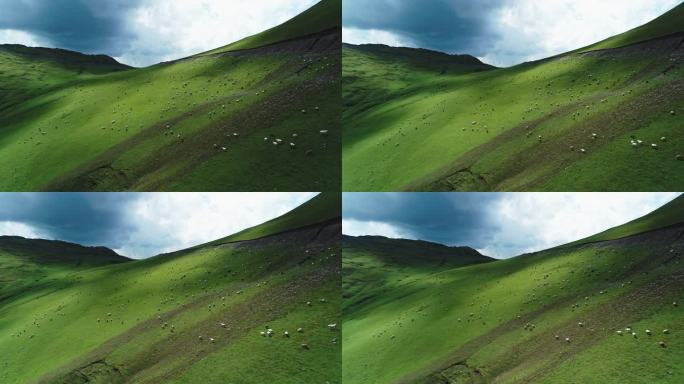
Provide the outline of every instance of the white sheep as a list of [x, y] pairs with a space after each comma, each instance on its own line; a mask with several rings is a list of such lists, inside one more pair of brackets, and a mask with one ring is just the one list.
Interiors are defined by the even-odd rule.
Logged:
[[284, 331], [283, 335], [286, 337], [290, 337], [290, 335], [288, 331]]
[[303, 329], [302, 328], [298, 328], [297, 331], [298, 333], [302, 333], [303, 331]]
[[335, 323], [331, 323], [333, 324], [328, 324], [328, 328], [332, 330], [335, 330], [337, 328], [337, 324]]
[[646, 328], [645, 333], [650, 336], [652, 333], [648, 328], [647, 330]]

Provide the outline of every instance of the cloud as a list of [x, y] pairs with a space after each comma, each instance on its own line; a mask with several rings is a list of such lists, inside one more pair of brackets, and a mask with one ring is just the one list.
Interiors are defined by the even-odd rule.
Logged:
[[388, 223], [373, 221], [362, 221], [350, 219], [348, 220], [344, 219], [342, 222], [344, 234], [352, 236], [375, 235], [398, 239], [419, 239], [414, 234]]
[[184, 57], [222, 46], [280, 24], [295, 16], [315, 4], [318, 0], [261, 0], [253, 2], [210, 0], [48, 0], [0, 0], [0, 43], [19, 43], [32, 46], [38, 45], [63, 48], [86, 53], [104, 53], [130, 65], [143, 66]]
[[0, 195], [0, 235], [15, 235], [33, 238], [57, 239], [92, 246], [104, 245], [130, 257], [143, 258], [166, 252], [182, 249], [220, 238], [279, 216], [294, 208], [315, 195], [314, 193], [5, 193]]
[[395, 193], [344, 193], [343, 198], [343, 233], [350, 235], [377, 235], [427, 240], [450, 245], [464, 245], [473, 247], [487, 255], [502, 258], [512, 257], [522, 253], [543, 250], [588, 236], [643, 216], [676, 197], [678, 193]]
[[[568, 51], [588, 45], [644, 24], [679, 4], [682, 0], [606, 0], [598, 2], [594, 0], [487, 0], [474, 2], [469, 0], [345, 0], [344, 5], [343, 27], [356, 29], [352, 36], [357, 43], [382, 43], [390, 45], [408, 41], [415, 46], [453, 53], [462, 53], [474, 55], [494, 65], [507, 66], [530, 60], [539, 59]], [[373, 31], [365, 35], [364, 30]]]

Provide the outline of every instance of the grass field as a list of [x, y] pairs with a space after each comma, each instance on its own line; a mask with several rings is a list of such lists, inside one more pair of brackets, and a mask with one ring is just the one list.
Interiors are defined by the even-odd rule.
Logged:
[[[341, 363], [340, 331], [327, 326], [340, 323], [340, 194], [321, 194], [285, 216], [300, 218], [278, 228], [261, 231], [249, 240], [202, 246], [138, 261], [127, 260], [104, 248], [85, 248], [72, 244], [0, 237], [0, 343], [0, 383], [235, 383], [340, 383]], [[270, 328], [275, 331], [271, 337], [260, 335]], [[311, 207], [327, 207], [313, 212]]]
[[684, 113], [684, 73], [680, 64], [684, 57], [683, 4], [649, 24], [586, 48], [548, 59], [496, 70], [472, 61], [434, 64], [435, 52], [376, 46], [343, 45], [343, 190], [350, 191], [428, 190], [433, 191], [631, 191], [677, 190], [684, 184], [684, 144], [681, 133]]
[[340, 134], [340, 0], [324, 0], [311, 9], [283, 25], [238, 43], [240, 50], [230, 49], [139, 69], [126, 67], [107, 57], [82, 55], [74, 52], [0, 45], [0, 164], [0, 191], [66, 190], [217, 191], [339, 190], [341, 145]]
[[[678, 383], [684, 381], [684, 311], [681, 304], [684, 287], [683, 241], [684, 213], [680, 208], [684, 198], [680, 198], [648, 216], [648, 225], [618, 227], [602, 241], [566, 246], [504, 260], [491, 261], [464, 248], [451, 254], [452, 265], [431, 262], [436, 250], [428, 243], [383, 239], [379, 245], [362, 238], [344, 237], [343, 242], [343, 383], [417, 383], [431, 384], [480, 383]], [[394, 244], [396, 257], [387, 259], [387, 244]]]

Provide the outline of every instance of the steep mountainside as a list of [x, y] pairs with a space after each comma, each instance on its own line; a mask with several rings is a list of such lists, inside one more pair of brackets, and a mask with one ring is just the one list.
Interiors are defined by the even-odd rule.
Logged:
[[[341, 354], [339, 326], [328, 327], [340, 323], [340, 204], [325, 214], [329, 219], [323, 222], [292, 221], [293, 225], [262, 237], [217, 245], [209, 244], [148, 259], [98, 267], [78, 268], [71, 266], [0, 301], [0, 381], [4, 383], [228, 383], [283, 383], [322, 382], [339, 383]], [[313, 202], [292, 211], [288, 216], [315, 217], [309, 210]], [[3, 268], [8, 259], [2, 252], [0, 259]], [[31, 257], [31, 248], [27, 247], [22, 257]], [[320, 195], [313, 200], [328, 200], [328, 195]]]
[[9, 91], [0, 94], [0, 190], [107, 190], [260, 191], [283, 190], [338, 190], [340, 166], [340, 65], [341, 28], [326, 28], [339, 22], [340, 0], [326, 0], [287, 23], [245, 43], [243, 49], [209, 53], [146, 68], [124, 70], [110, 59], [87, 57], [104, 65], [82, 64], [86, 56], [39, 48], [0, 49], [0, 89]]
[[[399, 50], [385, 49], [381, 54], [359, 47], [345, 45], [343, 49], [343, 127], [343, 188], [352, 191], [425, 190], [487, 191], [500, 190], [594, 191], [599, 190], [626, 191], [678, 190], [684, 183], [684, 144], [680, 130], [684, 113], [684, 72], [680, 64], [684, 59], [684, 23], [680, 22], [684, 4], [642, 27], [587, 48], [551, 58], [507, 68], [462, 73], [408, 66]], [[412, 52], [426, 61], [433, 53]]]
[[[676, 383], [684, 380], [684, 370], [680, 363], [684, 357], [684, 311], [681, 306], [684, 289], [684, 215], [679, 211], [679, 224], [662, 227], [660, 221], [633, 231], [617, 227], [625, 236], [582, 244], [570, 245], [504, 260], [449, 268], [436, 267], [430, 262], [421, 269], [416, 268], [399, 271], [375, 260], [369, 246], [362, 255], [345, 241], [343, 252], [344, 333], [343, 338], [343, 382], [348, 383], [589, 383], [644, 383], [651, 382]], [[389, 281], [392, 285], [364, 292], [359, 273], [371, 263], [376, 262], [374, 281]], [[681, 198], [646, 217], [671, 216], [673, 207], [683, 205]], [[415, 258], [421, 260], [421, 252], [415, 252]]]

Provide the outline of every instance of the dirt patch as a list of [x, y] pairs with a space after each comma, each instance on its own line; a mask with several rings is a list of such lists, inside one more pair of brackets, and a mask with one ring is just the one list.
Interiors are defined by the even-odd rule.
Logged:
[[113, 365], [109, 364], [106, 361], [103, 360], [97, 361], [75, 370], [66, 375], [62, 379], [55, 382], [57, 384], [118, 384], [124, 382], [124, 377], [119, 368]]

